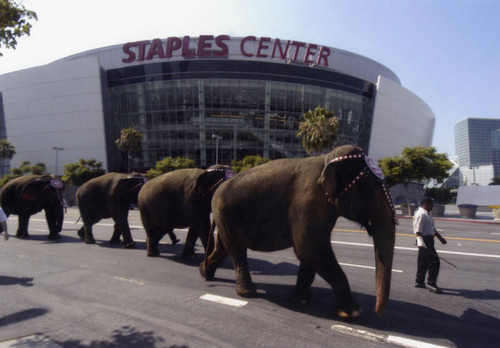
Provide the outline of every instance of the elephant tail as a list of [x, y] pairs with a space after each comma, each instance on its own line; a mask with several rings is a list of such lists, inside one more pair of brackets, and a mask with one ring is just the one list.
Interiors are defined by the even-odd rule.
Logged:
[[75, 222], [75, 224], [78, 223], [81, 218], [81, 214]]
[[207, 244], [205, 251], [205, 264], [206, 264], [208, 257], [212, 250], [213, 250], [215, 242], [215, 238], [214, 235], [216, 226], [215, 219], [212, 219], [212, 221], [208, 237]]

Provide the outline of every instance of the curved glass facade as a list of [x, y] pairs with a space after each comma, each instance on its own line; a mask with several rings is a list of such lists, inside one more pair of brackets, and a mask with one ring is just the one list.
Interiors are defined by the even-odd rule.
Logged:
[[301, 65], [228, 60], [190, 60], [177, 62], [146, 64], [106, 71], [107, 85], [106, 130], [109, 166], [111, 170], [120, 170], [124, 164], [113, 142], [118, 138], [121, 129], [134, 126], [144, 134], [142, 152], [133, 155], [132, 164], [134, 169], [143, 169], [153, 167], [157, 161], [167, 156], [193, 158], [198, 166], [207, 166], [216, 163], [228, 164], [247, 155], [259, 155], [273, 159], [288, 157], [302, 157], [306, 155], [296, 135], [301, 115], [311, 109], [321, 106], [333, 111], [339, 119], [339, 127], [337, 145], [348, 144], [358, 145], [367, 152], [373, 115], [374, 84], [333, 71]]

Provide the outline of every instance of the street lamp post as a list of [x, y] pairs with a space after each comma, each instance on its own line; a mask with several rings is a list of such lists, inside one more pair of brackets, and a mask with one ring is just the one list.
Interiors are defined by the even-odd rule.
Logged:
[[63, 151], [64, 149], [65, 148], [57, 147], [53, 147], [52, 149], [56, 151], [56, 155], [55, 168], [55, 175], [57, 175], [58, 161], [58, 153], [59, 151]]
[[218, 164], [218, 144], [219, 140], [223, 139], [221, 138], [223, 137], [215, 134], [212, 134], [212, 138], [215, 138], [216, 142], [216, 159], [215, 164]]

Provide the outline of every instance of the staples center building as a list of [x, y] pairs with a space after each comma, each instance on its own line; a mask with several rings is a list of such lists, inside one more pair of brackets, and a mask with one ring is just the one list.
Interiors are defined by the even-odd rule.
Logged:
[[229, 164], [232, 160], [255, 154], [273, 159], [306, 155], [296, 134], [303, 113], [320, 105], [332, 111], [339, 119], [337, 144], [356, 144], [373, 158], [399, 155], [405, 146], [431, 145], [435, 120], [432, 110], [417, 96], [402, 86], [397, 76], [386, 67], [366, 57], [330, 47], [295, 41], [252, 36], [238, 37], [205, 35], [197, 37], [173, 37], [128, 43], [80, 53], [46, 65], [0, 75], [0, 138], [6, 138], [17, 150], [10, 166], [15, 167], [24, 161], [45, 163], [49, 172], [63, 174], [64, 164], [90, 158], [102, 161], [107, 171], [123, 171], [126, 167], [126, 158], [114, 145], [122, 128], [135, 127], [143, 134], [142, 150], [133, 154], [131, 161], [133, 169], [147, 169], [166, 156], [193, 158], [199, 167], [217, 163]]

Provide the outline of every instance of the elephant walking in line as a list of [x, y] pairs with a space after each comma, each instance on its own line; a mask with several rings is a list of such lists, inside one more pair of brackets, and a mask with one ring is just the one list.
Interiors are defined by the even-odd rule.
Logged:
[[114, 231], [109, 243], [112, 244], [119, 244], [121, 235], [123, 238], [123, 244], [124, 248], [131, 248], [135, 245], [129, 228], [128, 219], [129, 208], [131, 204], [137, 204], [138, 194], [145, 182], [145, 177], [141, 174], [136, 173], [132, 174], [117, 173], [113, 172], [92, 179], [83, 184], [78, 190], [76, 194], [76, 199], [84, 225], [80, 229], [77, 233], [81, 239], [84, 239], [86, 244], [91, 244], [95, 243], [92, 230], [92, 226], [102, 219], [111, 218], [114, 220]]
[[293, 247], [300, 262], [297, 279], [292, 295], [294, 301], [304, 304], [309, 303], [312, 298], [310, 288], [316, 273], [326, 280], [334, 290], [337, 316], [348, 318], [357, 317], [361, 312], [351, 294], [350, 285], [333, 252], [330, 237], [337, 219], [341, 216], [359, 223], [366, 228], [374, 243], [376, 270], [376, 298], [375, 313], [381, 315], [388, 301], [395, 239], [395, 225], [397, 221], [391, 199], [383, 179], [383, 174], [373, 160], [363, 154], [360, 148], [352, 146], [341, 146], [326, 155], [300, 159], [283, 159], [275, 160], [243, 172], [221, 185], [212, 198], [213, 229], [218, 228], [214, 249], [200, 266], [200, 273], [207, 280], [213, 279], [217, 268], [226, 255], [230, 255], [236, 271], [236, 293], [244, 297], [256, 297], [256, 289], [251, 279], [247, 259], [247, 249], [259, 251], [272, 251]]
[[234, 175], [233, 171], [228, 166], [216, 165], [205, 170], [196, 168], [186, 169], [179, 169], [159, 176], [147, 182], [139, 194], [138, 200], [141, 219], [147, 235], [147, 256], [159, 256], [159, 242], [166, 233], [171, 233], [174, 228], [189, 228], [182, 254], [183, 257], [193, 257], [196, 240], [200, 237], [204, 247], [207, 248], [209, 237], [210, 225], [211, 199], [215, 191], [220, 184]]
[[60, 238], [59, 232], [62, 230], [63, 212], [63, 201], [64, 185], [59, 177], [51, 174], [43, 175], [28, 175], [10, 180], [3, 188], [1, 192], [0, 203], [7, 216], [11, 214], [18, 215], [18, 229], [16, 235], [19, 238], [29, 238], [28, 227], [30, 217], [44, 209], [49, 230], [49, 239], [56, 239]]

